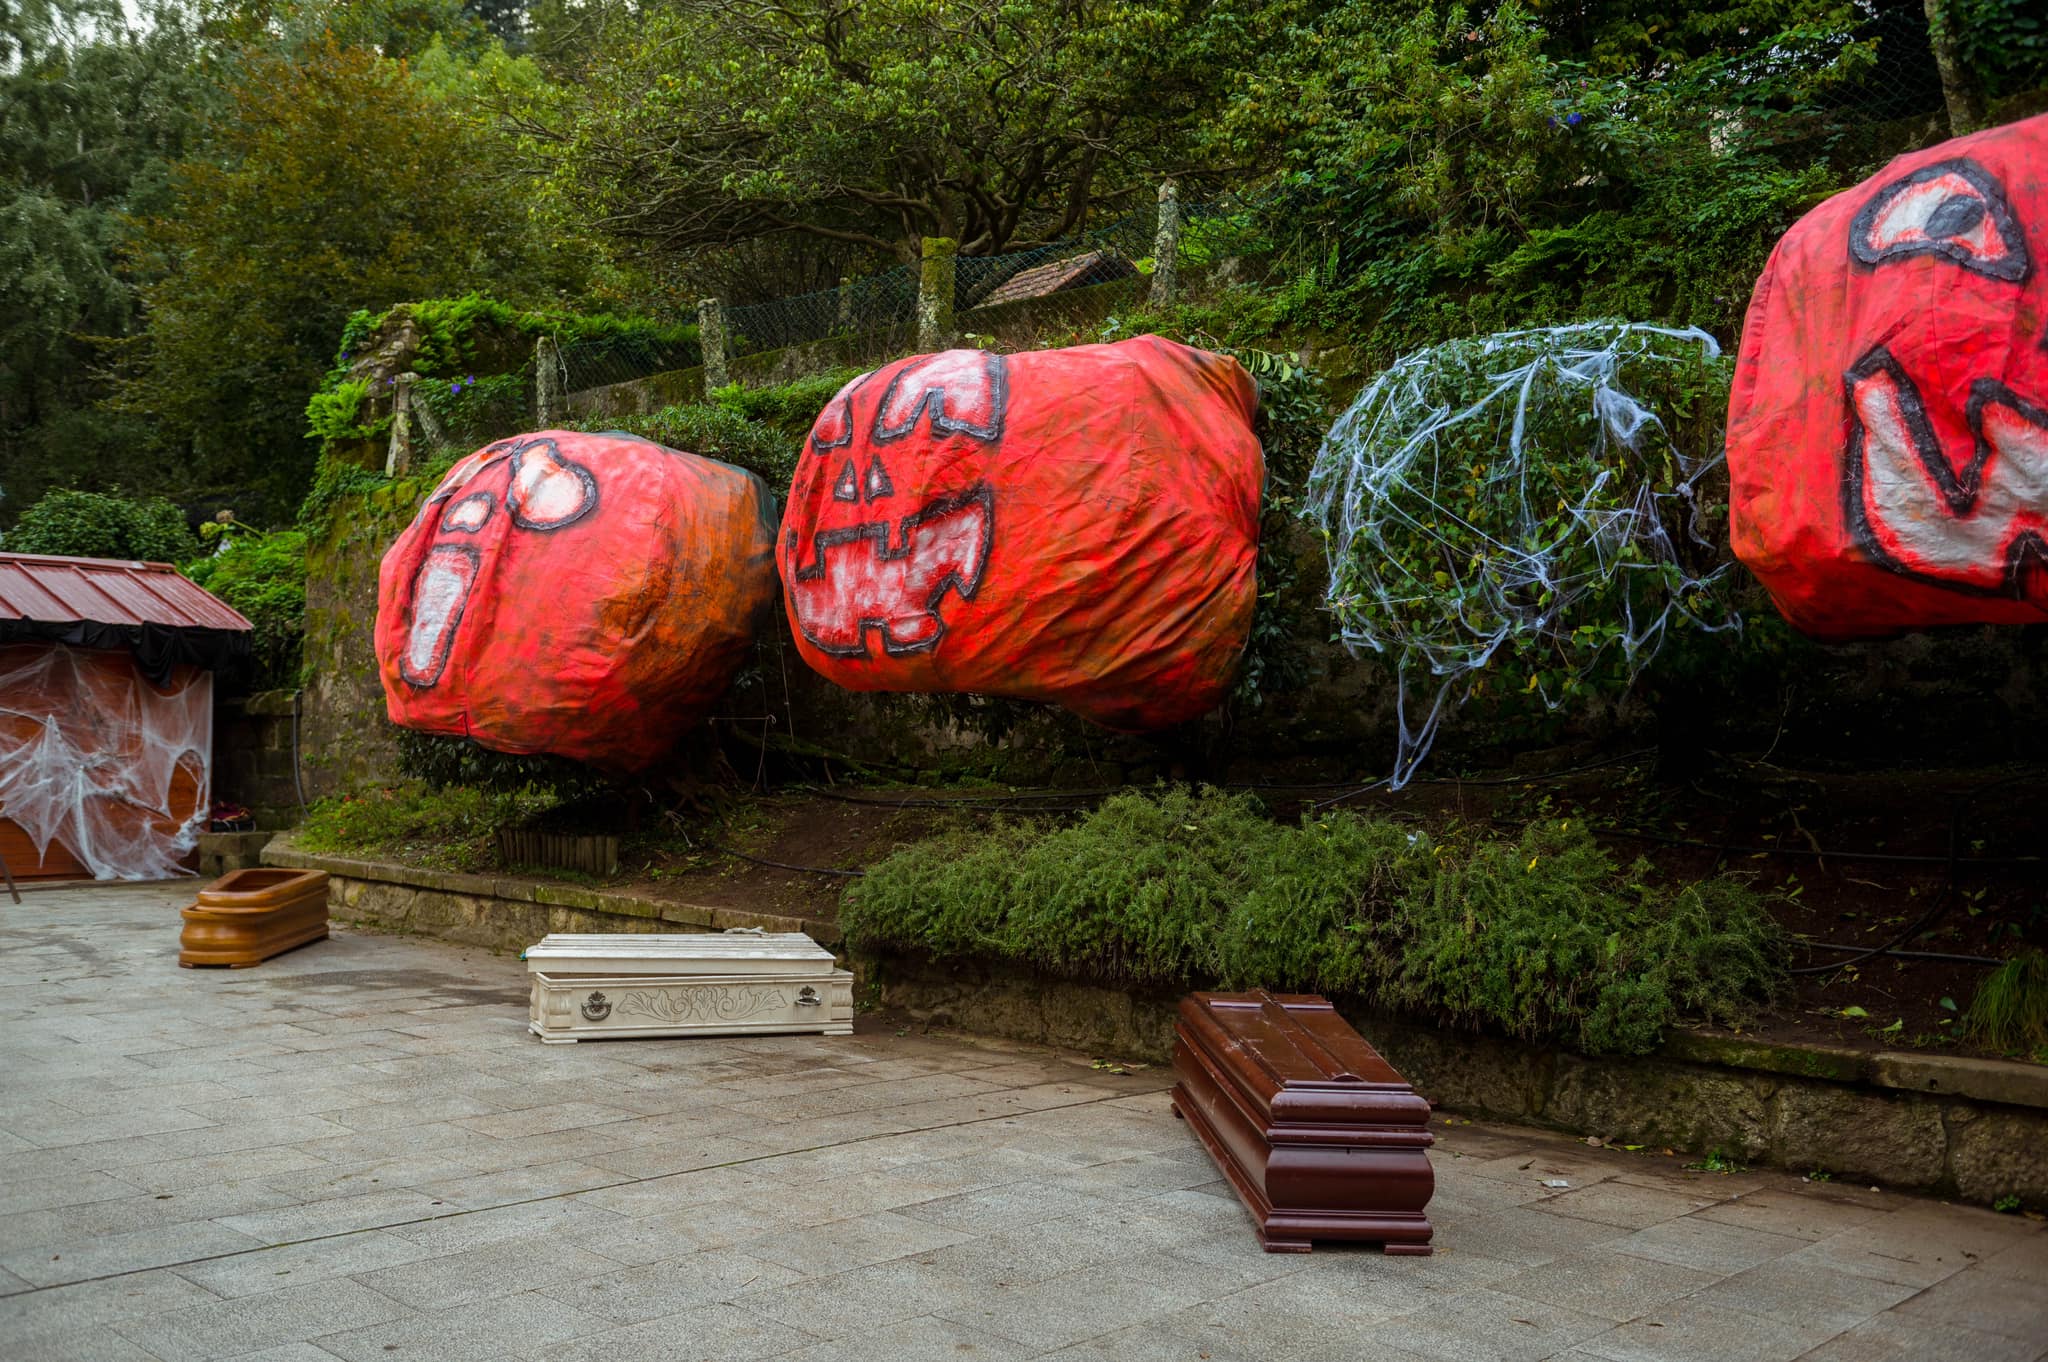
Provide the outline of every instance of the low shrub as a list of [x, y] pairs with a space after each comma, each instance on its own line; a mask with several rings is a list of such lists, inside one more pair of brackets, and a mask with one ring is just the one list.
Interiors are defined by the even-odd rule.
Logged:
[[676, 449], [729, 463], [759, 475], [778, 496], [786, 494], [802, 445], [802, 435], [792, 436], [726, 408], [698, 402], [667, 407], [644, 415], [600, 418], [582, 422], [580, 430], [619, 430]]
[[27, 509], [0, 545], [7, 552], [180, 563], [198, 550], [198, 544], [180, 508], [159, 497], [145, 499], [105, 493], [58, 489], [49, 492]]
[[552, 807], [558, 800], [553, 790], [535, 785], [516, 790], [490, 791], [458, 786], [430, 789], [424, 782], [408, 782], [322, 799], [309, 807], [297, 833], [297, 846], [309, 852], [354, 855], [388, 854], [409, 864], [464, 871], [495, 865], [494, 835], [499, 827], [531, 817]]
[[230, 537], [219, 551], [186, 565], [184, 574], [248, 618], [253, 626], [252, 644], [258, 688], [297, 687], [300, 679], [306, 608], [306, 535], [296, 530], [268, 533], [244, 530]]
[[1619, 867], [1580, 824], [1544, 821], [1512, 839], [1458, 827], [1439, 832], [1342, 812], [1289, 825], [1272, 822], [1250, 796], [1180, 789], [1116, 796], [1071, 825], [1019, 822], [904, 846], [846, 890], [840, 921], [851, 945], [1000, 961], [1111, 984], [1316, 992], [1590, 1052], [1647, 1053], [1681, 1016], [1738, 1024], [1780, 980], [1779, 933], [1761, 898], [1732, 876], [1670, 887], [1650, 883], [1647, 863]]

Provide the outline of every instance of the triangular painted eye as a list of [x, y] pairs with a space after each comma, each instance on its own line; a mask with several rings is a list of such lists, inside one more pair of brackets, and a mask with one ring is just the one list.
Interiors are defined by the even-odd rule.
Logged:
[[870, 501], [878, 500], [893, 494], [893, 485], [888, 477], [878, 454], [871, 456], [871, 461], [865, 476], [864, 487], [866, 499]]
[[1855, 259], [1869, 265], [1916, 255], [1936, 255], [1982, 275], [2011, 282], [2026, 279], [2030, 265], [2024, 236], [1998, 179], [1968, 159], [1952, 159], [1925, 166], [1882, 187], [1857, 213], [1851, 225], [1850, 250]]
[[854, 463], [848, 458], [832, 489], [832, 495], [835, 500], [847, 502], [857, 502], [859, 498], [859, 483]]

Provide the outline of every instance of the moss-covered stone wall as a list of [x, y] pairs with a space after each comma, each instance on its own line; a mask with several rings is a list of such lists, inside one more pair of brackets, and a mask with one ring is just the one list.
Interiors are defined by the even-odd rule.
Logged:
[[415, 476], [334, 501], [321, 522], [309, 528], [305, 655], [307, 680], [302, 699], [301, 768], [309, 801], [361, 784], [394, 778], [397, 773], [397, 730], [387, 718], [374, 647], [378, 569], [383, 555], [437, 480]]

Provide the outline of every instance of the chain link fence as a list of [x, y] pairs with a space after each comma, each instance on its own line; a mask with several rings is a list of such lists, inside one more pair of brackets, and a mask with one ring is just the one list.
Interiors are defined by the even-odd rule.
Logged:
[[695, 337], [666, 341], [635, 335], [615, 335], [560, 342], [557, 347], [563, 390], [572, 392], [636, 380], [657, 373], [695, 367], [703, 362], [701, 349]]

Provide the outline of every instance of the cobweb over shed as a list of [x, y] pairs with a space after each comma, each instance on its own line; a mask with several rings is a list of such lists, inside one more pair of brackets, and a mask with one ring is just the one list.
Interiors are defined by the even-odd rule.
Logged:
[[[1446, 714], [1495, 676], [1555, 709], [1577, 694], [1631, 683], [1656, 652], [1674, 620], [1712, 632], [1740, 625], [1716, 591], [1729, 566], [1715, 544], [1700, 533], [1702, 482], [1721, 461], [1718, 413], [1726, 406], [1727, 374], [1718, 343], [1704, 331], [1619, 322], [1594, 322], [1457, 340], [1410, 353], [1374, 379], [1326, 436], [1311, 472], [1303, 514], [1320, 526], [1330, 569], [1326, 600], [1346, 648], [1389, 658], [1397, 673], [1398, 750], [1389, 782], [1397, 789], [1413, 777]], [[1693, 434], [1711, 416], [1711, 439], [1676, 441], [1668, 418]]]

